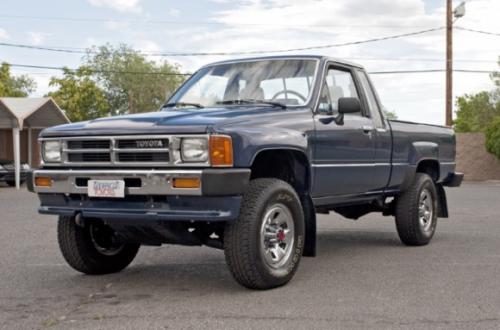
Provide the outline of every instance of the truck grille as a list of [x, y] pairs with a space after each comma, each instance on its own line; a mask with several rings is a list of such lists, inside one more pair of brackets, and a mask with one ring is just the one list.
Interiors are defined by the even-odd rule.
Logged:
[[110, 162], [111, 158], [109, 153], [69, 153], [67, 158], [69, 162]]
[[95, 165], [133, 165], [138, 166], [145, 165], [168, 166], [170, 161], [169, 147], [170, 137], [159, 137], [140, 136], [136, 137], [101, 137], [63, 138], [63, 152], [62, 157], [65, 164], [72, 165], [90, 166]]

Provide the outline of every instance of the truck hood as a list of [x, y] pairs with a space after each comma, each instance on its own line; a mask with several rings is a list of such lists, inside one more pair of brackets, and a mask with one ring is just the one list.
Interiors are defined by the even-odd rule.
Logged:
[[282, 109], [275, 107], [251, 106], [234, 106], [230, 107], [160, 111], [112, 117], [56, 126], [44, 130], [41, 135], [43, 137], [51, 137], [89, 135], [112, 135], [135, 134], [149, 134], [153, 133], [170, 134], [176, 134], [191, 133], [195, 134], [206, 133], [213, 126], [249, 120], [251, 117], [269, 113], [283, 111]]

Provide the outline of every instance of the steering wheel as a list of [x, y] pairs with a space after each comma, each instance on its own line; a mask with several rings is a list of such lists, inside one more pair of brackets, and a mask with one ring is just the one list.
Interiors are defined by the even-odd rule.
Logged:
[[308, 99], [301, 94], [295, 91], [291, 90], [282, 90], [275, 94], [271, 99], [271, 100], [275, 100], [279, 95], [284, 94], [291, 94], [296, 96], [304, 102]]

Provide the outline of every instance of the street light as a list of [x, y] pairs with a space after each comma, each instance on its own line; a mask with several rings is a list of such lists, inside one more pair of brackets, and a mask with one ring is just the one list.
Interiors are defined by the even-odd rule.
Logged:
[[455, 18], [456, 19], [460, 18], [464, 16], [466, 12], [465, 6], [465, 2], [461, 2], [460, 5], [457, 6], [453, 12], [453, 14]]
[[[453, 69], [453, 56], [452, 37], [453, 23], [457, 20], [465, 15], [465, 2], [463, 2], [452, 11], [452, 0], [447, 0], [447, 10], [446, 25], [447, 29], [446, 40], [446, 126], [452, 126], [452, 121], [453, 97], [452, 93], [453, 89], [452, 75]], [[454, 16], [455, 20], [452, 20]]]

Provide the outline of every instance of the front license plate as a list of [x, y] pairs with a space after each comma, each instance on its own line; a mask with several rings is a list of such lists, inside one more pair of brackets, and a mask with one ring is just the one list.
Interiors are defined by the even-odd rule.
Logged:
[[125, 195], [125, 184], [123, 180], [88, 180], [88, 197], [96, 197], [117, 198], [123, 198]]

